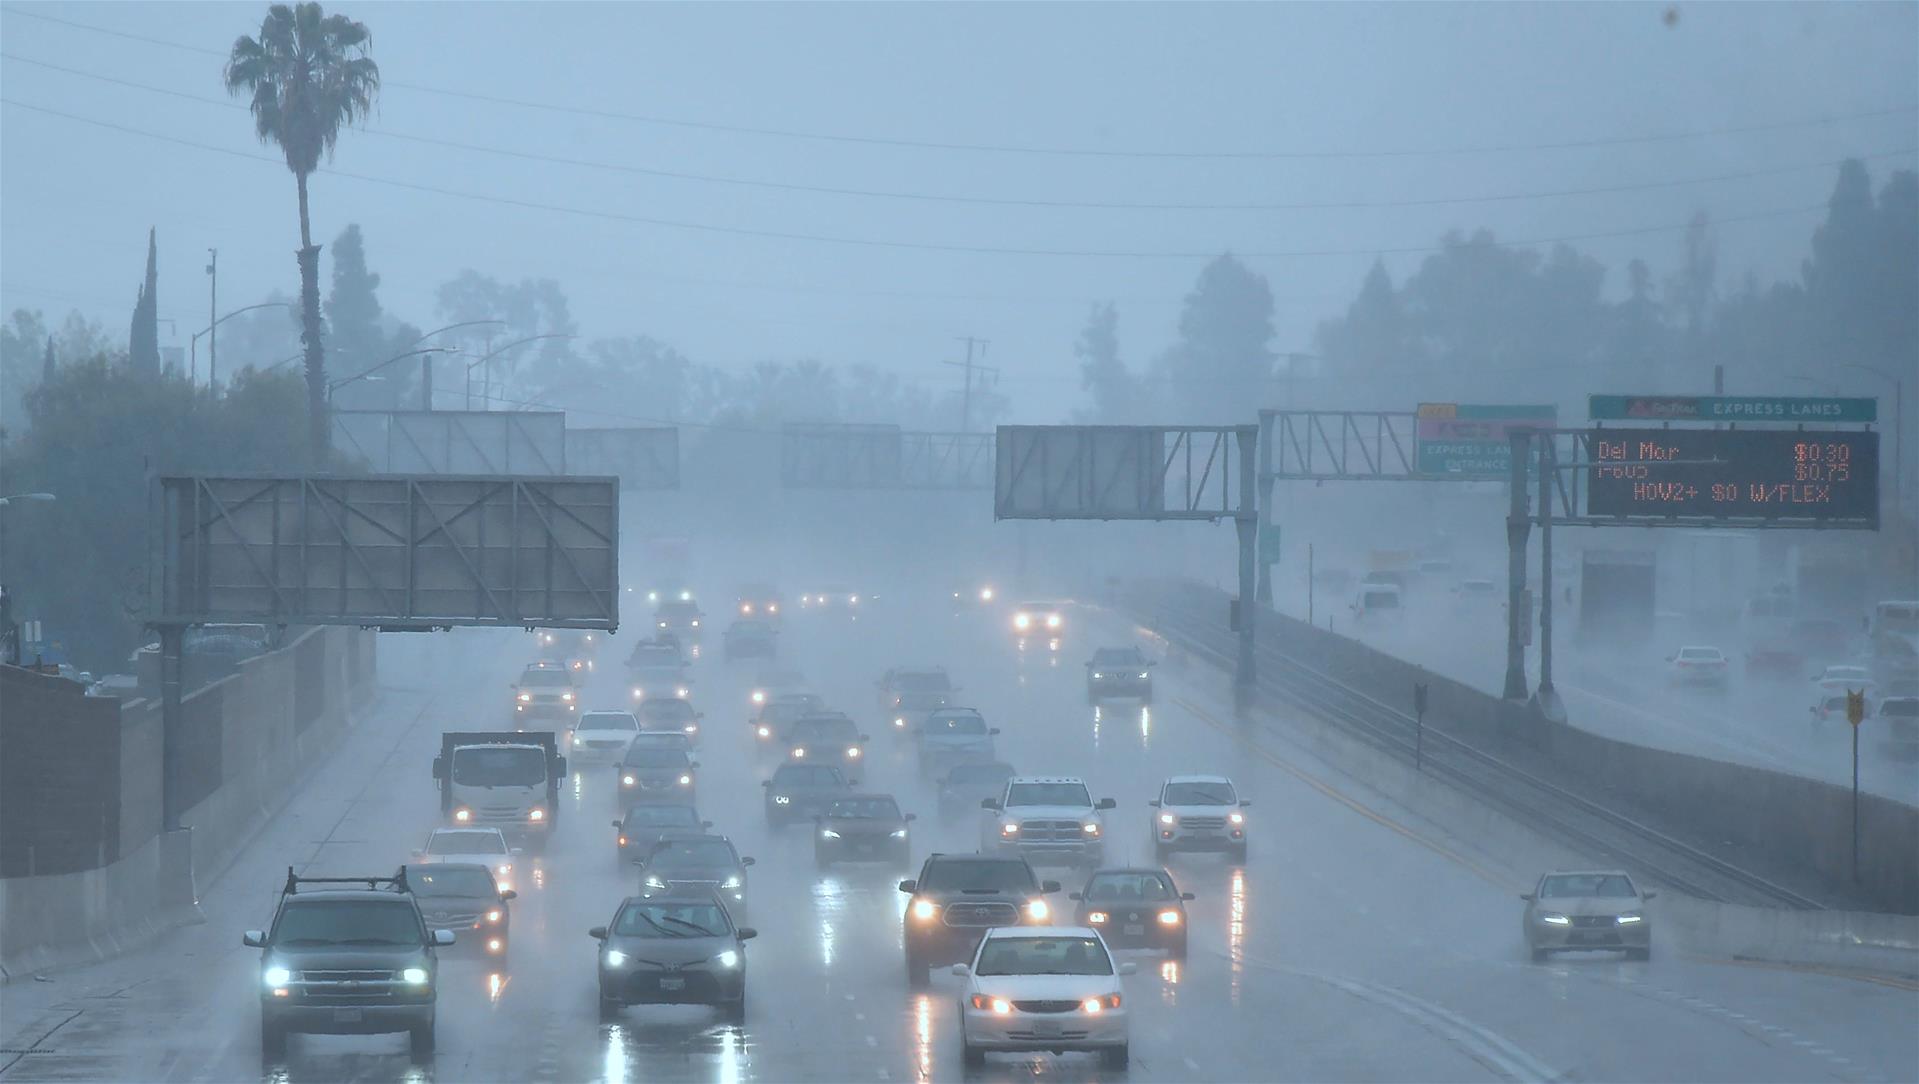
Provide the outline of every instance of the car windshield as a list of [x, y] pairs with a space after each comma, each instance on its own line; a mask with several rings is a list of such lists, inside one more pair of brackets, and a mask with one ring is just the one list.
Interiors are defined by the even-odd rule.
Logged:
[[637, 731], [640, 723], [628, 712], [591, 712], [582, 717], [579, 728], [585, 730], [608, 730]]
[[674, 698], [648, 701], [642, 703], [640, 710], [647, 722], [654, 723], [668, 722], [680, 723], [692, 720], [697, 715], [691, 704], [685, 700]]
[[923, 725], [923, 732], [939, 735], [984, 735], [988, 729], [983, 719], [979, 715], [965, 714], [961, 715], [934, 715]]
[[705, 840], [670, 840], [657, 847], [646, 859], [648, 867], [665, 868], [711, 867], [737, 865], [737, 857], [731, 845], [722, 839]]
[[1858, 666], [1841, 665], [1837, 666], [1828, 666], [1821, 677], [1828, 679], [1840, 678], [1845, 679], [1865, 678], [1868, 674], [1866, 668]]
[[1842, 694], [1837, 696], [1830, 696], [1824, 699], [1823, 705], [1826, 710], [1831, 711], [1844, 712], [1847, 704], [1847, 697]]
[[905, 692], [943, 692], [951, 689], [950, 679], [944, 672], [902, 672], [896, 674], [892, 683], [895, 690]]
[[1537, 896], [1541, 899], [1558, 898], [1630, 898], [1636, 895], [1629, 878], [1622, 874], [1563, 874], [1548, 876], [1543, 881]]
[[817, 712], [822, 705], [816, 697], [805, 700], [785, 701], [778, 701], [768, 705], [765, 710], [765, 718], [769, 721], [778, 723], [783, 725]]
[[758, 635], [763, 636], [772, 634], [770, 626], [757, 620], [736, 620], [731, 627], [731, 631], [738, 635]]
[[827, 816], [837, 818], [899, 820], [900, 812], [895, 800], [889, 797], [868, 797], [836, 800], [827, 810]]
[[981, 976], [1042, 975], [1074, 975], [1101, 976], [1114, 974], [1112, 962], [1105, 948], [1097, 938], [1071, 937], [994, 937], [984, 941], [974, 973]]
[[947, 778], [950, 784], [1001, 784], [1015, 773], [1011, 765], [1000, 763], [981, 764], [959, 765], [952, 768]]
[[635, 902], [623, 907], [611, 932], [617, 935], [644, 938], [681, 938], [725, 936], [731, 928], [724, 910], [716, 904], [689, 902], [685, 903]]
[[634, 746], [629, 749], [623, 760], [624, 766], [651, 769], [684, 769], [690, 765], [690, 757], [686, 750], [655, 746]]
[[1709, 648], [1695, 647], [1691, 648], [1683, 648], [1679, 653], [1680, 659], [1695, 660], [1714, 660], [1722, 658], [1721, 654], [1717, 649]]
[[1919, 699], [1909, 698], [1889, 699], [1880, 704], [1877, 714], [1883, 718], [1919, 718]]
[[1195, 781], [1171, 782], [1166, 785], [1162, 800], [1163, 805], [1179, 806], [1234, 805], [1238, 800], [1231, 782], [1220, 781]]
[[797, 741], [808, 741], [826, 743], [851, 743], [857, 741], [859, 733], [856, 723], [846, 719], [805, 719], [794, 724], [791, 737]]
[[917, 887], [923, 891], [945, 892], [968, 890], [1009, 893], [1030, 893], [1038, 887], [1031, 869], [1024, 861], [1011, 860], [944, 858], [930, 863]]
[[498, 890], [491, 872], [483, 867], [474, 868], [422, 867], [408, 871], [408, 883], [416, 896], [488, 896], [497, 894]]
[[649, 668], [670, 667], [677, 667], [681, 661], [678, 649], [670, 645], [654, 644], [644, 644], [635, 648], [629, 658], [629, 662], [632, 666]]
[[565, 671], [557, 669], [526, 670], [522, 675], [520, 681], [521, 687], [536, 688], [567, 687], [571, 685], [571, 679]]
[[1400, 608], [1400, 596], [1396, 590], [1368, 590], [1363, 597], [1363, 605], [1370, 609], [1385, 609]]
[[699, 617], [700, 613], [697, 605], [691, 602], [679, 601], [670, 601], [659, 606], [658, 613], [661, 618], [672, 620], [689, 620]]
[[426, 850], [430, 855], [467, 854], [503, 855], [509, 853], [503, 837], [497, 830], [452, 830], [448, 831], [436, 831], [430, 836]]
[[506, 786], [531, 786], [546, 782], [546, 755], [542, 749], [526, 746], [460, 747], [454, 751], [452, 770], [453, 781], [457, 784], [483, 787]]
[[1117, 872], [1096, 874], [1089, 881], [1083, 895], [1087, 901], [1162, 901], [1176, 898], [1176, 894], [1163, 875], [1155, 872]]
[[1092, 661], [1096, 666], [1122, 667], [1140, 665], [1144, 661], [1139, 651], [1132, 648], [1122, 649], [1101, 649], [1095, 652]]
[[1088, 789], [1082, 782], [1062, 782], [1036, 783], [1015, 783], [1010, 786], [1006, 806], [1056, 806], [1089, 807], [1093, 804]]
[[787, 764], [777, 770], [772, 777], [775, 787], [835, 786], [843, 785], [843, 778], [837, 769], [826, 765], [797, 765]]
[[417, 945], [423, 941], [422, 926], [416, 906], [408, 900], [396, 896], [395, 900], [291, 900], [279, 915], [272, 937], [273, 943], [281, 945], [366, 944]]
[[629, 810], [625, 819], [625, 827], [660, 827], [697, 826], [699, 822], [697, 811], [690, 807], [670, 805], [640, 805]]

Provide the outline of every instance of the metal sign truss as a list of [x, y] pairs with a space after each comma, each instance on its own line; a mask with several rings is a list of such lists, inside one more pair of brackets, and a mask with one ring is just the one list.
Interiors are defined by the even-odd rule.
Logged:
[[786, 424], [781, 431], [781, 480], [786, 488], [892, 489], [900, 487], [902, 447], [901, 429], [891, 425]]
[[334, 447], [366, 462], [372, 473], [490, 475], [559, 475], [567, 473], [565, 414], [558, 412], [503, 411], [334, 411], [331, 418]]
[[612, 475], [619, 478], [623, 490], [657, 490], [678, 488], [680, 479], [679, 431], [672, 427], [637, 428], [603, 427], [565, 429], [566, 462], [570, 470], [585, 474]]
[[1257, 427], [1153, 426], [1001, 426], [997, 433], [995, 518], [1185, 520], [1250, 519], [1255, 512], [1251, 486]]
[[150, 623], [164, 627], [225, 622], [308, 625], [339, 624], [409, 631], [460, 625], [617, 629], [618, 481], [610, 477], [396, 476], [345, 477], [162, 477], [153, 486]]
[[969, 433], [902, 431], [900, 435], [900, 487], [908, 489], [943, 490], [991, 490], [994, 485], [994, 433]]
[[1260, 415], [1261, 479], [1341, 480], [1473, 480], [1460, 475], [1426, 475], [1418, 472], [1416, 415], [1414, 411], [1261, 410]]

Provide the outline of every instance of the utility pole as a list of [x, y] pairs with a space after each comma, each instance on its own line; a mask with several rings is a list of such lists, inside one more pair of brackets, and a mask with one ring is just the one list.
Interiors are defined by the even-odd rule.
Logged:
[[965, 373], [963, 391], [961, 432], [970, 432], [970, 408], [973, 384], [973, 374], [976, 370], [985, 373], [991, 373], [997, 376], [999, 371], [995, 368], [975, 364], [974, 359], [975, 345], [979, 348], [979, 355], [984, 358], [989, 341], [970, 336], [956, 337], [956, 341], [964, 342], [966, 346], [966, 360], [962, 362], [946, 361], [942, 363], [962, 368]]
[[209, 262], [206, 266], [206, 272], [210, 280], [209, 305], [209, 389], [217, 393], [217, 249], [209, 248]]

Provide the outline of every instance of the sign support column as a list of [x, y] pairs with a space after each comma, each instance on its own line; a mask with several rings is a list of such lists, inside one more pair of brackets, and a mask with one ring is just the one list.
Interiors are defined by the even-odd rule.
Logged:
[[1241, 439], [1239, 443], [1240, 472], [1238, 509], [1235, 519], [1239, 550], [1239, 597], [1241, 601], [1238, 634], [1238, 654], [1235, 678], [1235, 707], [1242, 715], [1253, 705], [1256, 681], [1255, 632], [1258, 606], [1254, 601], [1259, 523], [1259, 509], [1255, 499], [1256, 454], [1253, 440]]
[[1531, 616], [1527, 598], [1526, 550], [1529, 536], [1530, 519], [1528, 506], [1526, 469], [1529, 431], [1515, 430], [1509, 434], [1510, 446], [1509, 511], [1507, 522], [1508, 557], [1507, 660], [1503, 698], [1520, 702], [1527, 698], [1524, 650], [1525, 632]]
[[[1273, 473], [1272, 441], [1275, 417], [1272, 411], [1260, 411], [1258, 494], [1259, 523], [1261, 531], [1276, 525], [1273, 504], [1275, 481]], [[1263, 605], [1271, 605], [1273, 599], [1272, 582], [1272, 563], [1262, 554], [1258, 567], [1257, 602]]]
[[1553, 636], [1554, 596], [1552, 534], [1553, 511], [1551, 490], [1555, 482], [1557, 463], [1556, 449], [1550, 435], [1541, 433], [1539, 437], [1539, 496], [1542, 554], [1540, 601], [1539, 605], [1540, 681], [1536, 698], [1539, 708], [1550, 719], [1559, 720], [1564, 718], [1554, 684], [1553, 675], [1554, 640]]

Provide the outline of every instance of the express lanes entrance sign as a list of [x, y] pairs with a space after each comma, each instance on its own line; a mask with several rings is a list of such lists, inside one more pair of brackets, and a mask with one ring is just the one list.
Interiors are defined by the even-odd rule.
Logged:
[[1872, 398], [1821, 398], [1766, 396], [1737, 396], [1603, 395], [1589, 395], [1589, 419], [1596, 421], [1624, 420], [1646, 422], [1672, 421], [1822, 423], [1869, 423], [1877, 420], [1877, 400]]
[[1550, 429], [1557, 425], [1556, 407], [1549, 405], [1529, 405], [1421, 403], [1415, 412], [1416, 468], [1420, 475], [1460, 478], [1508, 479], [1511, 467], [1510, 431], [1519, 428]]

